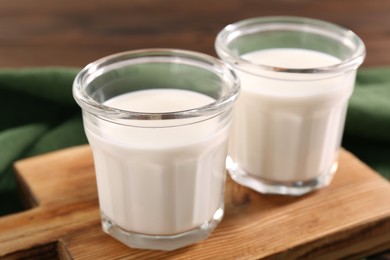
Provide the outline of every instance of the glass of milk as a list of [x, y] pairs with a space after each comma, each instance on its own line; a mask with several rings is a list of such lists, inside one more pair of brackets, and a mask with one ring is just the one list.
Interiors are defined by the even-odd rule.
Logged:
[[239, 83], [236, 75], [219, 60], [203, 54], [188, 51], [167, 49], [147, 49], [121, 53], [106, 57], [91, 63], [80, 72], [75, 79], [73, 87], [73, 96], [82, 109], [85, 132], [93, 152], [103, 230], [130, 247], [161, 250], [172, 250], [189, 245], [206, 238], [221, 220], [224, 212], [224, 193], [226, 170], [225, 165], [227, 153], [228, 137], [232, 113], [232, 106], [239, 92]]
[[234, 109], [234, 116], [227, 163], [230, 175], [236, 182], [262, 193], [294, 195], [301, 195], [326, 186], [330, 183], [337, 168], [337, 160], [344, 126], [348, 100], [353, 91], [356, 71], [365, 58], [365, 47], [361, 39], [351, 31], [334, 24], [318, 20], [296, 17], [276, 16], [243, 20], [227, 26], [218, 34], [215, 44], [217, 53], [224, 61], [232, 66], [241, 80], [241, 92]]

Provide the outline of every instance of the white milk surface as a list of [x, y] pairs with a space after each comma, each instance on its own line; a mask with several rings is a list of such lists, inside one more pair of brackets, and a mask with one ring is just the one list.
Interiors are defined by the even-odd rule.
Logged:
[[[194, 228], [211, 219], [223, 202], [223, 194], [225, 178], [225, 163], [229, 125], [226, 120], [221, 120], [217, 117], [196, 123], [172, 127], [139, 127], [120, 125], [101, 120], [94, 117], [93, 121], [84, 119], [87, 136], [93, 150], [98, 187], [100, 208], [103, 213], [122, 229], [132, 232], [154, 235], [169, 235], [183, 232]], [[137, 91], [119, 96], [105, 102], [105, 105], [130, 111], [147, 112], [169, 112], [194, 108], [211, 103], [215, 100], [202, 94], [185, 90], [163, 89]], [[157, 125], [166, 126], [163, 121], [152, 122]], [[188, 120], [183, 119], [183, 123], [188, 123]], [[174, 121], [180, 123], [180, 119]]]
[[[262, 76], [248, 73], [238, 68], [237, 72], [241, 79], [242, 87], [240, 95], [234, 109], [233, 132], [230, 142], [229, 155], [238, 166], [252, 175], [267, 180], [282, 182], [301, 181], [309, 180], [330, 172], [336, 161], [344, 125], [347, 103], [353, 89], [355, 73], [311, 75], [269, 72]], [[314, 68], [338, 64], [340, 60], [332, 56], [318, 52], [300, 49], [270, 49], [246, 54], [242, 57], [252, 63], [287, 68]]]

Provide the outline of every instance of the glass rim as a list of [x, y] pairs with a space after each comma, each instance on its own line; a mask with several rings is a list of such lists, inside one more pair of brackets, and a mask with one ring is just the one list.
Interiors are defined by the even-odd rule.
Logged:
[[[221, 59], [233, 65], [243, 65], [244, 69], [252, 72], [260, 69], [277, 73], [298, 73], [302, 74], [325, 73], [336, 73], [358, 68], [363, 62], [366, 55], [366, 49], [364, 43], [359, 36], [352, 31], [339, 25], [325, 21], [311, 18], [295, 16], [266, 16], [245, 19], [225, 26], [217, 35], [215, 42], [215, 49]], [[312, 32], [318, 32], [323, 29], [322, 34], [336, 39], [341, 42], [349, 41], [349, 45], [356, 46], [352, 55], [336, 64], [328, 66], [305, 68], [293, 68], [273, 66], [254, 63], [243, 58], [229, 49], [228, 44], [231, 40], [240, 36], [238, 30], [248, 27], [261, 26], [269, 26], [274, 24], [274, 27], [287, 26], [293, 31]]]
[[[92, 62], [82, 69], [75, 77], [72, 90], [74, 99], [82, 109], [94, 115], [101, 116], [105, 118], [132, 120], [166, 120], [201, 117], [219, 114], [226, 109], [232, 106], [234, 101], [238, 96], [240, 89], [240, 83], [238, 77], [235, 72], [220, 60], [209, 55], [193, 51], [177, 49], [163, 48], [152, 48], [148, 49], [140, 49], [121, 52], [104, 57]], [[191, 62], [194, 67], [196, 62], [201, 69], [201, 64], [206, 65], [210, 68], [213, 68], [213, 72], [221, 79], [224, 84], [230, 83], [231, 87], [224, 95], [213, 102], [202, 106], [190, 109], [167, 112], [150, 112], [132, 111], [120, 109], [105, 105], [95, 100], [86, 93], [86, 87], [97, 77], [103, 74], [102, 69], [124, 61], [130, 60], [138, 60], [139, 62], [127, 65], [131, 66], [143, 63], [164, 63], [188, 64], [183, 61]]]

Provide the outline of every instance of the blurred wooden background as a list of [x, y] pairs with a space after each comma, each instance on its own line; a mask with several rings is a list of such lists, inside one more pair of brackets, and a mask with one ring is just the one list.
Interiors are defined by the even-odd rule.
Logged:
[[197, 0], [94, 0], [69, 0], [65, 1], [53, 0], [0, 0], [0, 68], [10, 67], [43, 66], [72, 66], [81, 67], [96, 59], [109, 54], [132, 49], [159, 47], [190, 49], [214, 55], [214, 37], [227, 24], [249, 17], [276, 15], [286, 15], [303, 16], [321, 19], [336, 23], [355, 31], [366, 43], [368, 55], [364, 66], [383, 66], [390, 65], [390, 0], [328, 0], [324, 1], [308, 0]]

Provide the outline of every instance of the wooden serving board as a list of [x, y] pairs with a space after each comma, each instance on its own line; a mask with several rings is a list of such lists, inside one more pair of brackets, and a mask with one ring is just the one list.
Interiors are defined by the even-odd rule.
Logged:
[[265, 196], [238, 185], [228, 178], [226, 193], [226, 211], [224, 219], [208, 239], [192, 246], [169, 252], [130, 249], [101, 231], [92, 155], [89, 146], [81, 146], [51, 153], [17, 162], [15, 166], [23, 197], [30, 208], [23, 212], [0, 218], [0, 257], [7, 259], [160, 259], [257, 259], [261, 258], [280, 259], [322, 259], [355, 258], [390, 249], [390, 183], [366, 166], [351, 154], [343, 150], [340, 155], [339, 169], [334, 180], [330, 186], [317, 192], [301, 197]]

